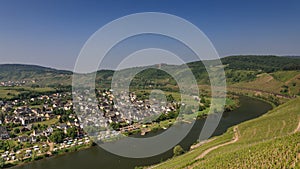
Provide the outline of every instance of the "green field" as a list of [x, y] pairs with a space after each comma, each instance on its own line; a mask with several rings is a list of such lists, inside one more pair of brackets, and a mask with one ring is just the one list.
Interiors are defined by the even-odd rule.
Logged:
[[1, 87], [0, 88], [0, 98], [4, 98], [9, 99], [14, 98], [12, 97], [19, 95], [17, 94], [21, 93], [15, 90], [5, 88]]
[[0, 87], [0, 98], [5, 99], [9, 99], [13, 98], [17, 96], [21, 93], [26, 92], [39, 92], [39, 93], [55, 91], [55, 89], [54, 88], [46, 87], [41, 87], [35, 88], [23, 86], [21, 87]]
[[40, 122], [33, 123], [33, 124], [38, 125], [38, 124], [42, 125], [46, 125], [49, 126], [53, 124], [57, 124], [59, 120], [60, 119], [55, 118], [53, 119]]

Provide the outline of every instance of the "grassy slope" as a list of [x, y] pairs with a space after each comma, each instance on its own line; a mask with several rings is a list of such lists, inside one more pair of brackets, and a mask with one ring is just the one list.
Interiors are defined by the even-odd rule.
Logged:
[[[264, 73], [257, 75], [257, 76], [254, 80], [247, 82], [245, 81], [237, 83], [231, 84], [229, 86], [229, 90], [238, 88], [241, 89], [252, 89], [255, 94], [261, 94], [261, 90], [262, 91], [279, 94], [290, 96], [299, 95], [300, 93], [300, 71], [276, 71], [278, 72], [268, 73]], [[286, 91], [288, 92], [283, 92], [284, 86], [286, 86], [288, 90]], [[254, 91], [256, 90], [260, 90], [256, 92]]]
[[250, 82], [245, 82], [237, 83], [231, 86], [240, 87], [254, 89], [258, 89], [270, 92], [273, 92], [280, 93], [280, 88], [283, 84], [284, 83], [277, 80], [276, 80], [269, 74], [266, 73], [258, 75], [256, 79]]
[[181, 156], [172, 159], [157, 166], [156, 168], [183, 168], [188, 166], [192, 166], [198, 168], [243, 168], [251, 166], [258, 167], [275, 167], [280, 168], [282, 164], [288, 168], [294, 165], [295, 161], [300, 149], [298, 143], [300, 138], [300, 134], [292, 134], [298, 125], [300, 116], [300, 97], [285, 104], [280, 106], [260, 117], [243, 123], [239, 125], [239, 140], [235, 143], [222, 147], [211, 152], [203, 159], [194, 161], [194, 159], [205, 150], [214, 146], [231, 140], [233, 136], [233, 131], [231, 127], [224, 135], [217, 137], [212, 141], [203, 145], [196, 149]]

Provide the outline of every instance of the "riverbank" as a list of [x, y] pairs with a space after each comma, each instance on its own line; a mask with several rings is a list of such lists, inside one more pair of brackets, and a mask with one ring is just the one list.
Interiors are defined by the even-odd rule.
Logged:
[[[177, 120], [176, 119], [176, 118], [178, 115], [175, 116], [175, 118], [165, 120], [157, 122], [154, 122], [150, 124], [141, 125], [140, 124], [139, 129], [128, 132], [124, 132], [121, 134], [127, 135], [127, 136], [140, 134], [141, 135], [145, 135], [150, 132], [155, 132], [160, 130], [164, 130], [170, 127], [176, 123], [190, 123], [195, 120], [198, 120], [206, 118], [209, 113], [209, 107], [205, 108], [200, 111], [198, 111], [193, 114], [183, 114], [181, 119]], [[230, 95], [230, 96], [226, 98], [226, 104], [225, 102], [224, 112], [228, 112], [232, 111], [236, 109], [240, 106], [239, 99], [239, 95]]]
[[94, 147], [94, 143], [90, 142], [90, 143], [82, 145], [78, 145], [73, 147], [67, 148], [60, 150], [49, 152], [41, 154], [36, 154], [35, 156], [29, 157], [26, 158], [21, 161], [16, 160], [13, 162], [5, 162], [0, 168], [14, 168], [26, 165], [37, 161], [42, 160], [49, 159], [66, 155], [70, 153], [73, 153], [91, 148], [93, 145]]

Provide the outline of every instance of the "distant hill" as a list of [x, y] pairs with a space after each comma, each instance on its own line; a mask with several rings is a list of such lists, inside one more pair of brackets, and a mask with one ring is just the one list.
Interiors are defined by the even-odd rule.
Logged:
[[42, 85], [60, 84], [64, 85], [70, 83], [72, 72], [71, 71], [61, 70], [34, 65], [12, 64], [4, 64], [0, 65], [0, 81], [19, 81], [23, 80], [28, 81], [29, 85], [34, 83]]
[[[300, 70], [300, 59], [290, 58], [292, 57], [267, 56], [245, 55], [239, 56], [231, 56], [220, 59], [225, 66], [226, 74], [228, 76], [227, 81], [230, 83], [237, 83], [242, 81], [247, 82], [255, 79], [257, 74], [263, 72], [270, 73], [278, 71], [295, 70]], [[71, 85], [72, 71], [60, 70], [33, 65], [9, 64], [0, 65], [0, 81], [7, 81], [26, 80], [30, 81], [34, 80], [34, 83], [42, 86], [57, 85]], [[147, 71], [143, 71], [137, 75], [132, 84], [137, 84], [141, 82], [146, 85], [159, 86], [169, 88], [171, 84], [176, 84], [173, 78], [163, 71], [157, 69], [147, 69]], [[209, 79], [205, 68], [202, 62], [198, 61], [199, 62], [192, 62], [187, 64], [194, 74], [200, 84], [209, 84]], [[97, 84], [103, 87], [109, 87], [110, 82], [114, 73], [114, 70], [98, 70], [96, 80]], [[179, 73], [185, 71], [183, 65], [175, 66], [162, 64], [161, 66], [170, 70], [176, 73]], [[129, 68], [131, 69], [120, 70], [126, 72], [131, 71], [133, 72], [137, 69], [142, 69], [140, 68]], [[155, 68], [156, 66], [149, 66]]]
[[1, 64], [0, 67], [0, 72], [7, 71], [24, 71], [28, 72], [45, 73], [49, 73], [49, 72], [53, 73], [57, 73], [72, 74], [72, 72], [71, 71], [63, 70], [59, 70], [52, 68], [44, 67], [36, 65], [32, 65], [16, 64]]

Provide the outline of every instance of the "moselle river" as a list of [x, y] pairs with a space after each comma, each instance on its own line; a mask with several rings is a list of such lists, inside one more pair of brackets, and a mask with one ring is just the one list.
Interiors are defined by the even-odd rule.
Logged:
[[[110, 153], [106, 151], [98, 146], [95, 146], [88, 149], [76, 152], [66, 154], [66, 155], [52, 157], [18, 166], [12, 168], [19, 169], [131, 169], [137, 166], [144, 166], [151, 165], [155, 164], [172, 157], [172, 149], [162, 154], [153, 157], [147, 158], [127, 158], [118, 156]], [[222, 117], [220, 122], [217, 128], [213, 134], [213, 136], [220, 135], [225, 132], [228, 128], [241, 122], [255, 118], [256, 118], [273, 108], [270, 104], [260, 100], [244, 96], [240, 96], [240, 107], [230, 112], [225, 112]], [[180, 143], [180, 144], [184, 149], [188, 150], [191, 145], [199, 138], [199, 134], [204, 123], [206, 119], [200, 119], [195, 122], [193, 128], [187, 135]], [[147, 136], [154, 135], [158, 133], [148, 133]], [[187, 125], [186, 123], [181, 125]], [[162, 130], [157, 132], [163, 132]]]

